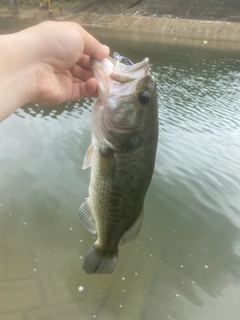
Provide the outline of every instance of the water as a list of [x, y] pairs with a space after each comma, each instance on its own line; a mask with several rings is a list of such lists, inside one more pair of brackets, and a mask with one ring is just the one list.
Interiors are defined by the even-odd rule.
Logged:
[[87, 276], [82, 269], [83, 258], [95, 237], [83, 228], [76, 218], [77, 209], [87, 195], [90, 171], [81, 169], [84, 155], [90, 142], [90, 123], [89, 118], [93, 99], [47, 108], [27, 105], [0, 124], [0, 320], [56, 319], [60, 320], [93, 319], [153, 319], [204, 320], [220, 319], [237, 320], [239, 316], [240, 283], [240, 216], [239, 211], [240, 173], [240, 65], [237, 52], [211, 49], [206, 46], [200, 48], [186, 46], [184, 41], [165, 43], [142, 40], [137, 33], [135, 42], [119, 32], [116, 36], [91, 30], [101, 39], [117, 52], [133, 61], [149, 56], [158, 87], [160, 133], [155, 172], [146, 198], [144, 225], [136, 241], [121, 249], [117, 268], [111, 276]]

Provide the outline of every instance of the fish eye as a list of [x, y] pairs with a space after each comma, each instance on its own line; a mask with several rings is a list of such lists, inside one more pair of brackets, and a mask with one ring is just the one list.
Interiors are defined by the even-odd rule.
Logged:
[[143, 105], [147, 104], [148, 102], [149, 104], [150, 98], [150, 94], [146, 91], [144, 91], [140, 93], [138, 98], [140, 103]]

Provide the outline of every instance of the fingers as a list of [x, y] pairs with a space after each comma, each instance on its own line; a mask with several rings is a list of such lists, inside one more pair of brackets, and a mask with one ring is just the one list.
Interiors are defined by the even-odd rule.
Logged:
[[77, 78], [83, 81], [86, 81], [92, 77], [93, 77], [93, 74], [91, 70], [85, 69], [80, 66], [77, 64], [75, 65], [74, 65], [70, 71], [73, 77], [76, 78]]
[[102, 44], [85, 30], [82, 28], [81, 27], [82, 31], [81, 33], [84, 40], [84, 46], [83, 53], [97, 59], [101, 61], [109, 55], [110, 49], [106, 46]]
[[77, 83], [73, 83], [73, 88], [72, 95], [71, 99], [72, 101], [77, 100], [81, 98], [87, 98], [91, 97], [96, 96], [97, 92], [97, 85], [98, 83], [96, 79], [94, 78], [90, 78], [87, 82]]
[[77, 63], [80, 66], [86, 69], [91, 70], [91, 61], [89, 56], [84, 54], [83, 53]]

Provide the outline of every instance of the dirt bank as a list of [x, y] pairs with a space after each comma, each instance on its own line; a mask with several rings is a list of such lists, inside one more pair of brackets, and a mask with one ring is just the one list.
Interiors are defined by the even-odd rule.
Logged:
[[199, 39], [208, 40], [235, 41], [240, 41], [240, 24], [231, 22], [209, 21], [178, 19], [157, 18], [147, 17], [118, 16], [110, 15], [105, 15], [103, 16], [94, 14], [96, 15], [70, 15], [62, 20], [70, 20], [75, 21], [83, 25], [93, 25], [110, 28], [124, 29], [149, 31], [160, 34], [173, 37], [195, 38]]
[[[129, 15], [129, 11], [124, 11], [124, 5], [122, 2], [121, 7], [117, 8], [119, 14], [112, 14], [113, 10], [109, 10], [105, 9], [101, 11], [98, 7], [94, 8], [90, 6], [89, 10], [86, 6], [82, 10], [59, 6], [57, 3], [48, 10], [41, 10], [38, 8], [19, 8], [19, 19], [31, 19], [37, 22], [47, 20], [70, 21], [74, 21], [84, 26], [96, 26], [100, 27], [111, 28], [148, 31], [162, 35], [172, 37], [191, 38], [206, 40], [215, 40], [236, 42], [240, 42], [240, 23], [225, 21], [212, 21], [202, 20], [182, 19], [169, 17], [147, 16], [140, 16], [134, 13], [133, 15]], [[0, 15], [5, 17], [10, 16], [9, 10], [1, 8]], [[71, 11], [76, 11], [79, 13], [74, 13]], [[119, 12], [123, 12], [120, 16]]]

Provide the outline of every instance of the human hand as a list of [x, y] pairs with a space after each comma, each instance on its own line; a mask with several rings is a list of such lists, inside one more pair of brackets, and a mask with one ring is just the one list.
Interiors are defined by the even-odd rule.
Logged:
[[36, 103], [45, 106], [57, 105], [63, 102], [94, 96], [97, 92], [97, 80], [93, 76], [90, 64], [90, 57], [95, 57], [98, 61], [104, 59], [109, 53], [109, 48], [101, 44], [78, 24], [71, 22], [45, 22], [37, 25], [14, 34], [4, 35], [0, 35], [0, 68], [1, 72], [0, 85], [0, 122], [12, 113], [18, 108], [29, 102]]
[[104, 59], [109, 53], [109, 48], [101, 44], [78, 24], [71, 22], [44, 22], [21, 32], [26, 32], [26, 37], [30, 39], [34, 39], [32, 44], [34, 52], [30, 61], [32, 60], [33, 69], [35, 73], [35, 81], [33, 88], [32, 102], [42, 105], [56, 105], [66, 101], [70, 101], [93, 96], [97, 94], [97, 79], [93, 78], [90, 63], [90, 56], [100, 60]]

